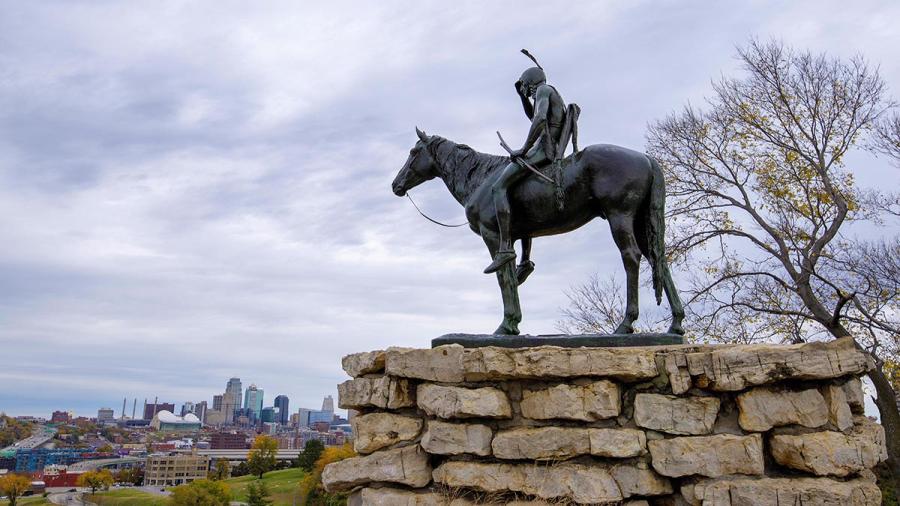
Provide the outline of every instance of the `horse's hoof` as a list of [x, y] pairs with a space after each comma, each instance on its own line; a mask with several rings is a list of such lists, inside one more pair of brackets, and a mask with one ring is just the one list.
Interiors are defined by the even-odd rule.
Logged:
[[535, 269], [535, 265], [533, 261], [528, 261], [518, 265], [516, 271], [517, 281], [518, 285], [522, 285], [528, 277]]
[[519, 331], [516, 325], [508, 325], [504, 323], [499, 326], [493, 333], [493, 335], [519, 335]]
[[685, 330], [683, 328], [680, 324], [676, 324], [672, 323], [667, 331], [669, 333], [679, 335], [683, 335], [685, 334]]
[[634, 333], [634, 330], [632, 326], [623, 323], [618, 326], [614, 332], [614, 334], [630, 334]]

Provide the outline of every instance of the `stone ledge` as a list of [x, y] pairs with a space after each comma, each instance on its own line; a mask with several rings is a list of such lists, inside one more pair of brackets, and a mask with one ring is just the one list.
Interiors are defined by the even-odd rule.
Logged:
[[704, 480], [682, 487], [681, 494], [691, 506], [758, 506], [804, 505], [877, 506], [881, 506], [881, 492], [875, 483], [861, 479], [844, 482], [823, 478], [749, 478], [734, 477], [720, 480]]

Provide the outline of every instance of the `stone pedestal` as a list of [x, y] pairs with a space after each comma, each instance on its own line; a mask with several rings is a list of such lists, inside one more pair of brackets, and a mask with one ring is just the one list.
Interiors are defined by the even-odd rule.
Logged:
[[613, 348], [593, 347], [571, 348], [548, 346], [525, 348], [440, 346], [430, 349], [391, 349], [345, 356], [343, 367], [354, 378], [339, 385], [339, 406], [360, 412], [352, 422], [358, 456], [331, 465], [323, 472], [323, 483], [328, 490], [353, 490], [351, 505], [588, 504], [678, 504], [726, 506], [800, 504], [880, 505], [881, 499], [871, 468], [886, 458], [883, 428], [863, 417], [859, 377], [873, 366], [849, 339], [800, 345], [678, 345]]

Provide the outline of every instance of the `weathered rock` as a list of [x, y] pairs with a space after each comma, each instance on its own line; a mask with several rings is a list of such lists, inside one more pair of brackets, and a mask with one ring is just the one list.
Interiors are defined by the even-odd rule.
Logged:
[[807, 380], [835, 378], [865, 373], [873, 367], [872, 359], [854, 346], [852, 338], [843, 338], [828, 342], [817, 342], [794, 345], [771, 345], [767, 344], [734, 346], [725, 346], [711, 350], [704, 350], [687, 354], [688, 369], [699, 387], [719, 391], [738, 391], [751, 386], [767, 384], [786, 379], [798, 379]]
[[615, 429], [560, 427], [527, 427], [498, 432], [492, 443], [493, 453], [497, 458], [515, 460], [560, 460], [588, 454], [606, 457], [625, 458], [637, 456], [646, 450], [646, 437], [642, 431], [633, 429]]
[[655, 351], [651, 348], [564, 348], [548, 346], [523, 348], [510, 348], [490, 347], [467, 349], [463, 358], [466, 381], [478, 381], [502, 379], [531, 379], [589, 377], [610, 377], [625, 381], [636, 381], [654, 378], [659, 374], [655, 360]]
[[558, 465], [542, 466], [531, 464], [502, 464], [471, 462], [450, 461], [442, 464], [433, 471], [434, 481], [451, 487], [471, 488], [487, 492], [500, 492], [513, 491], [536, 496], [542, 499], [568, 499], [580, 504], [590, 504], [620, 501], [623, 497], [617, 484], [605, 467], [566, 463]]
[[736, 400], [740, 411], [739, 424], [745, 430], [750, 431], [763, 432], [777, 426], [797, 424], [812, 428], [820, 427], [828, 422], [828, 410], [823, 397], [817, 389], [809, 389], [800, 391], [784, 390], [777, 390], [767, 387], [759, 387], [738, 395]]
[[860, 378], [854, 377], [844, 383], [843, 387], [847, 400], [852, 412], [855, 414], [863, 414], [865, 410], [865, 399]]
[[623, 497], [638, 496], [654, 496], [671, 494], [673, 491], [671, 483], [667, 478], [661, 476], [652, 470], [645, 467], [638, 467], [634, 465], [615, 465], [609, 470], [618, 485]]
[[720, 399], [713, 397], [679, 397], [655, 394], [640, 393], [636, 395], [634, 403], [634, 420], [638, 426], [668, 433], [682, 435], [695, 435], [710, 434], [715, 423], [720, 404]]
[[588, 429], [582, 428], [550, 427], [539, 427], [535, 428], [522, 428], [498, 432], [492, 443], [493, 453], [497, 458], [506, 459], [554, 460], [569, 458], [580, 455], [589, 454], [591, 449], [591, 440]]
[[771, 451], [776, 461], [782, 465], [821, 476], [828, 475], [843, 477], [871, 468], [887, 458], [884, 430], [882, 426], [861, 417], [860, 424], [855, 425], [847, 434], [831, 431], [827, 431], [797, 435], [774, 435], [771, 440]]
[[685, 354], [681, 352], [666, 353], [663, 358], [664, 368], [668, 376], [669, 381], [673, 394], [679, 395], [686, 392], [692, 387], [692, 379], [689, 371], [687, 367], [687, 362]]
[[389, 482], [402, 484], [414, 487], [422, 487], [430, 483], [432, 470], [430, 465], [428, 456], [418, 445], [377, 452], [367, 456], [349, 458], [327, 465], [322, 474], [322, 482], [326, 490], [331, 492], [336, 491], [348, 490], [356, 486], [372, 482]]
[[463, 355], [465, 350], [461, 345], [447, 345], [429, 349], [413, 349], [389, 348], [385, 355], [385, 370], [387, 375], [400, 377], [421, 379], [428, 381], [452, 383], [456, 383], [464, 381]]
[[447, 419], [452, 418], [484, 417], [489, 418], [511, 418], [512, 411], [508, 398], [504, 392], [492, 387], [474, 388], [474, 389], [451, 386], [446, 386], [431, 384], [419, 384], [417, 391], [418, 406], [424, 410], [427, 414]]
[[381, 350], [376, 351], [356, 353], [345, 356], [342, 360], [342, 366], [345, 372], [350, 376], [355, 378], [367, 374], [384, 372], [385, 363], [385, 353]]
[[385, 375], [378, 377], [365, 377], [348, 380], [338, 385], [339, 403], [339, 408], [352, 409], [371, 407], [393, 409], [414, 406], [415, 402], [411, 386], [407, 379], [392, 378]]
[[350, 497], [346, 506], [383, 506], [387, 505], [396, 506], [448, 506], [449, 502], [445, 496], [440, 493], [428, 491], [412, 491], [393, 488], [363, 488], [354, 492]]
[[599, 380], [584, 385], [576, 384], [563, 384], [536, 390], [523, 390], [523, 398], [520, 404], [522, 415], [527, 418], [540, 420], [555, 419], [563, 419], [592, 421], [619, 416], [621, 408], [621, 403], [619, 386], [611, 381]]
[[671, 477], [679, 477], [691, 475], [700, 475], [710, 477], [717, 477], [730, 474], [762, 475], [764, 471], [762, 439], [760, 435], [738, 436], [726, 434], [707, 436], [679, 437], [668, 439], [648, 441], [648, 447], [651, 455], [653, 468], [660, 474]]
[[822, 390], [824, 398], [827, 404], [828, 412], [828, 419], [831, 424], [839, 430], [843, 431], [853, 425], [852, 414], [843, 387], [836, 385], [827, 385]]
[[416, 418], [381, 412], [355, 416], [351, 422], [354, 438], [354, 449], [361, 454], [367, 454], [403, 441], [409, 441], [417, 437], [423, 425], [423, 420]]
[[491, 444], [493, 433], [489, 426], [478, 424], [464, 424], [443, 422], [435, 420], [430, 420], [427, 425], [426, 431], [420, 443], [427, 452], [432, 454], [449, 455], [470, 454], [485, 456], [491, 454]]
[[647, 437], [644, 431], [633, 429], [615, 429], [591, 428], [588, 429], [590, 440], [590, 453], [596, 456], [618, 458], [625, 458], [638, 456], [646, 452]]
[[768, 506], [791, 505], [856, 506], [879, 506], [881, 502], [881, 492], [873, 482], [858, 479], [844, 482], [823, 478], [740, 478], [735, 479], [703, 480], [688, 488], [682, 488], [682, 494], [689, 490], [693, 495], [689, 503], [706, 506]]

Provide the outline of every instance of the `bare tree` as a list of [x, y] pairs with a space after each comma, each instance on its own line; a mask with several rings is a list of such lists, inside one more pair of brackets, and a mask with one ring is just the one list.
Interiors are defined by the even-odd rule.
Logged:
[[885, 353], [896, 353], [897, 325], [889, 319], [897, 303], [897, 292], [883, 287], [860, 254], [876, 250], [846, 250], [860, 245], [844, 237], [854, 223], [878, 218], [877, 211], [860, 205], [870, 198], [880, 198], [876, 192], [863, 193], [854, 182], [853, 171], [845, 167], [845, 154], [878, 132], [880, 118], [894, 105], [886, 96], [883, 80], [860, 56], [846, 61], [792, 50], [774, 42], [753, 41], [738, 53], [747, 75], [737, 79], [724, 78], [714, 84], [715, 94], [704, 111], [691, 106], [649, 127], [649, 151], [667, 170], [669, 244], [674, 259], [689, 271], [688, 305], [698, 333], [736, 341], [775, 339], [798, 342], [810, 339], [856, 337], [856, 343], [874, 355], [879, 367], [870, 374], [878, 395], [876, 401], [886, 433], [893, 472], [900, 478], [900, 417], [891, 384], [883, 371]]
[[876, 135], [874, 141], [874, 146], [875, 150], [891, 157], [898, 166], [900, 166], [900, 114], [894, 114], [889, 119], [885, 120], [878, 126]]

